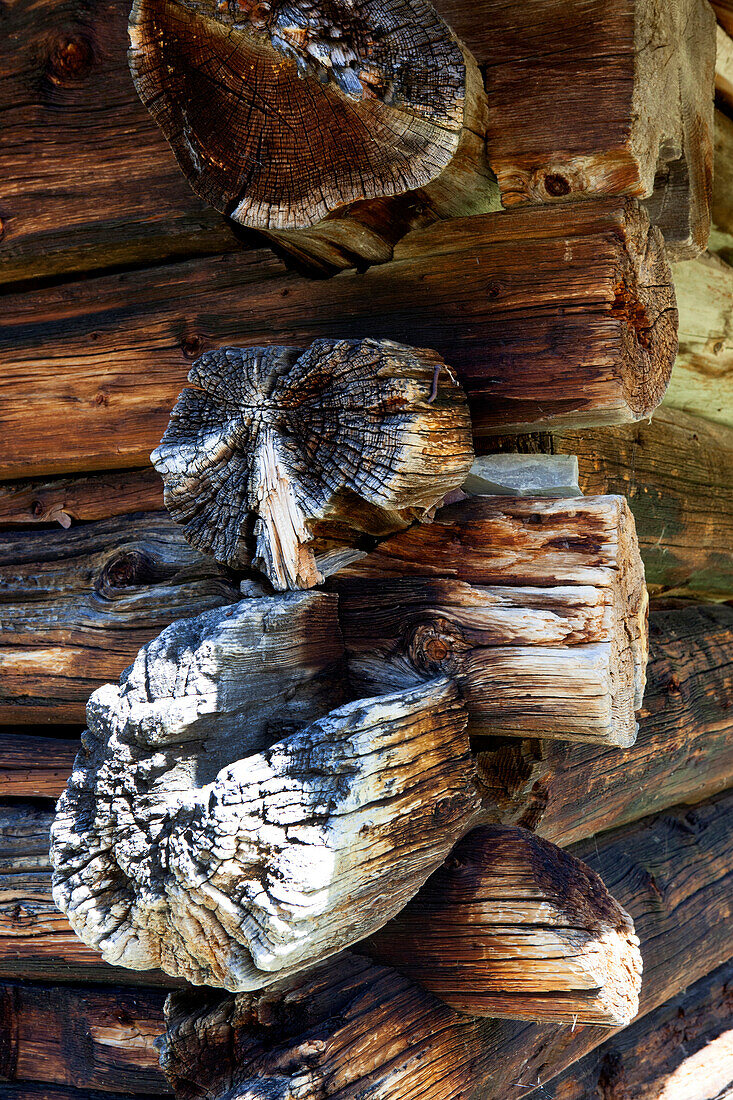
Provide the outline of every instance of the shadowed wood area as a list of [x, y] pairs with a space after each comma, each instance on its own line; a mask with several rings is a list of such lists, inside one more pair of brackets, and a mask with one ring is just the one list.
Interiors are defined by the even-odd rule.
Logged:
[[344, 273], [328, 281], [310, 281], [288, 272], [266, 252], [250, 253], [104, 277], [4, 298], [4, 408], [0, 421], [0, 475], [7, 477], [142, 465], [159, 441], [194, 357], [211, 348], [279, 343], [302, 347], [317, 338], [355, 339], [386, 336], [409, 345], [434, 349], [455, 372], [468, 397], [475, 432], [617, 423], [649, 415], [663, 397], [676, 350], [676, 312], [670, 274], [659, 236], [632, 201], [602, 200], [563, 207], [542, 207], [508, 212], [495, 222], [502, 228], [487, 239], [484, 217], [460, 219], [413, 233], [397, 247], [393, 261], [362, 274]]
[[620, 1100], [691, 1100], [726, 1099], [733, 1085], [733, 964], [727, 963], [650, 1014], [613, 1037], [553, 1081], [543, 1094], [546, 1100], [586, 1100], [604, 1093]]
[[[521, 741], [475, 741], [486, 819], [535, 829], [539, 835], [564, 846], [659, 811], [678, 802], [710, 798], [728, 787], [733, 779], [733, 713], [729, 705], [733, 689], [733, 607], [719, 606], [652, 612], [648, 682], [636, 745], [628, 749]], [[133, 981], [135, 971], [110, 970], [97, 953], [73, 937], [66, 922], [53, 906], [47, 851], [51, 812], [32, 810], [30, 834], [25, 813], [8, 808], [2, 839], [9, 871], [4, 883], [0, 945], [0, 976], [24, 975], [42, 980], [62, 970], [69, 980]], [[6, 792], [21, 798], [36, 794], [46, 757], [47, 738], [36, 748], [35, 737], [14, 735], [16, 768]], [[56, 798], [62, 791], [79, 744], [62, 740], [69, 769], [59, 778], [54, 772], [40, 793]], [[27, 835], [31, 837], [32, 864], [27, 862]]]
[[631, 918], [607, 892], [602, 882], [586, 865], [521, 828], [481, 826], [456, 844], [449, 857], [397, 916], [361, 946], [377, 962], [393, 966], [456, 1010], [471, 1015], [578, 1024], [626, 1025], [636, 1016], [641, 980], [641, 958]]
[[[606, 1028], [590, 1026], [554, 1026], [471, 1019], [452, 1012], [392, 970], [370, 965], [347, 953], [281, 991], [227, 998], [190, 993], [176, 994], [171, 1002], [163, 1066], [180, 1100], [226, 1096], [233, 1086], [248, 1100], [258, 1100], [298, 1084], [306, 1098], [325, 1094], [337, 1100], [375, 1093], [388, 1099], [421, 1096], [431, 1100], [502, 1100], [517, 1087], [542, 1085], [608, 1037]], [[649, 1012], [727, 959], [731, 944], [727, 918], [733, 855], [729, 824], [733, 807], [730, 796], [693, 810], [681, 809], [577, 846], [572, 852], [588, 862], [634, 919], [644, 961], [641, 1013]], [[310, 1056], [304, 1064], [295, 1052], [306, 1049]]]

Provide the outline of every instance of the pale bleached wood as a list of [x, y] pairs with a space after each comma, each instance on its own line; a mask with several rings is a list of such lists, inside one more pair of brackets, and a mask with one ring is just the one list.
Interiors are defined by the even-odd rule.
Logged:
[[180, 166], [196, 193], [239, 225], [263, 231], [301, 261], [330, 270], [389, 259], [394, 242], [407, 231], [442, 216], [483, 212], [498, 207], [498, 191], [485, 157], [486, 101], [480, 70], [427, 0], [373, 0], [341, 6], [295, 2], [288, 7], [199, 0], [192, 5], [175, 0], [134, 0], [130, 23], [130, 65], [138, 92], [171, 145]]
[[235, 568], [253, 564], [262, 570], [276, 589], [307, 588], [324, 581], [315, 560], [322, 540], [336, 547], [356, 545], [364, 534], [383, 535], [421, 519], [464, 480], [474, 457], [467, 401], [453, 374], [437, 354], [385, 341], [356, 341], [317, 341], [303, 353], [295, 347], [225, 348], [202, 356], [193, 366], [162, 441], [151, 457], [165, 483], [165, 504], [194, 547]]
[[140, 970], [156, 967], [190, 981], [240, 989], [259, 988], [366, 935], [394, 915], [439, 864], [479, 808], [463, 704], [447, 679], [389, 696], [338, 705], [343, 693], [342, 647], [333, 595], [305, 593], [249, 601], [173, 625], [144, 649], [118, 685], [107, 685], [93, 694], [87, 709], [89, 727], [52, 829], [53, 897], [81, 938], [112, 963]]
[[600, 878], [583, 863], [519, 827], [483, 826], [468, 834], [399, 915], [368, 940], [362, 948], [378, 962], [393, 966], [458, 1011], [473, 1015], [585, 1024], [624, 1026], [636, 1016], [641, 979], [641, 958], [631, 918], [606, 890]]
[[725, 102], [729, 108], [733, 106], [733, 40], [719, 24], [716, 31], [715, 91]]
[[647, 657], [647, 598], [633, 518], [623, 497], [546, 500], [480, 496], [466, 499], [438, 511], [434, 523], [385, 539], [374, 552], [335, 575], [329, 582], [340, 596], [340, 614], [352, 678], [362, 693], [392, 690], [439, 675], [455, 676], [465, 695], [472, 733], [565, 738], [630, 746], [636, 737], [635, 712], [641, 707]]

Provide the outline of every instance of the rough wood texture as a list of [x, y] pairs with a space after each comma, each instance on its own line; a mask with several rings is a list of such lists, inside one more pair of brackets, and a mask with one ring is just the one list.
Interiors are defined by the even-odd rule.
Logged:
[[648, 196], [651, 217], [662, 229], [672, 259], [687, 259], [705, 249], [710, 223], [715, 20], [706, 0], [573, 0], [561, 5], [549, 0], [518, 6], [505, 0], [485, 0], [479, 7], [461, 4], [459, 0], [437, 0], [436, 6], [484, 66], [489, 107], [488, 156], [497, 175], [504, 203], [555, 202], [591, 195], [624, 193], [641, 198]]
[[36, 736], [24, 736], [14, 732], [0, 731], [0, 790], [4, 798], [15, 796], [57, 798], [62, 791], [70, 775], [75, 757], [79, 750], [79, 739]]
[[679, 311], [679, 351], [665, 399], [667, 405], [733, 428], [733, 268], [720, 256], [708, 252], [693, 262], [675, 265], [673, 273]]
[[308, 588], [324, 581], [315, 558], [324, 539], [335, 547], [356, 546], [364, 534], [382, 535], [425, 519], [446, 494], [462, 486], [473, 459], [471, 427], [465, 395], [440, 357], [426, 349], [413, 349], [387, 341], [317, 341], [303, 352], [296, 348], [227, 348], [205, 354], [194, 363], [161, 443], [151, 457], [165, 484], [165, 504], [192, 546], [235, 568], [252, 564], [264, 572], [276, 590]]
[[607, 1041], [556, 1079], [543, 1094], [546, 1100], [589, 1100], [598, 1096], [618, 1100], [727, 1100], [733, 1088], [733, 964], [728, 963], [655, 1011]]
[[352, 679], [361, 694], [393, 690], [440, 675], [452, 675], [460, 685], [470, 714], [470, 733], [549, 737], [632, 745], [636, 735], [635, 712], [642, 704], [647, 654], [647, 596], [631, 513], [622, 497], [606, 497], [553, 500], [474, 496], [439, 510], [432, 524], [413, 528], [383, 541], [370, 555], [346, 567], [329, 582], [339, 594], [341, 619]]
[[733, 40], [722, 27], [717, 26], [716, 43], [715, 90], [717, 95], [721, 97], [727, 107], [733, 107]]
[[733, 235], [733, 118], [719, 110], [715, 111], [715, 169], [713, 199], [713, 217], [716, 227]]
[[58, 478], [40, 481], [21, 481], [0, 485], [0, 524], [23, 526], [56, 523], [66, 529], [76, 522], [86, 522], [139, 512], [163, 511], [163, 485], [160, 477], [154, 469], [141, 469], [72, 478]]
[[[371, 0], [357, 4], [276, 3], [244, 7], [235, 1], [134, 0], [130, 24], [130, 63], [137, 90], [165, 135], [194, 191], [240, 225], [265, 231], [287, 249], [292, 241], [297, 257], [335, 268], [388, 259], [394, 242], [408, 230], [440, 216], [483, 212], [497, 205], [497, 191], [485, 159], [486, 103], [481, 74], [427, 0]], [[399, 203], [384, 202], [397, 195]]]
[[733, 0], [712, 0], [712, 6], [721, 25], [726, 29], [729, 34], [733, 34]]
[[700, 419], [663, 405], [648, 422], [590, 432], [565, 432], [555, 434], [545, 442], [556, 451], [578, 455], [581, 487], [586, 494], [618, 493], [626, 497], [634, 518], [650, 594], [673, 593], [718, 599], [733, 596], [733, 428]]
[[[41, 1086], [54, 1086], [49, 1100], [56, 1100], [54, 1087], [61, 1086], [61, 1099], [66, 1100], [63, 1087], [101, 1090], [111, 1100], [110, 1094], [158, 1095], [168, 1092], [159, 1070], [154, 1042], [163, 1029], [163, 991], [142, 989], [130, 990], [115, 988], [99, 989], [4, 983], [0, 987], [0, 1081], [17, 1086], [33, 1081], [39, 1088], [39, 1100], [49, 1095]], [[22, 1095], [2, 1084], [3, 1095]]]
[[626, 1025], [636, 1016], [641, 978], [641, 958], [631, 918], [607, 892], [601, 880], [583, 863], [523, 829], [484, 825], [467, 835], [399, 915], [369, 939], [362, 948], [377, 962], [395, 967], [456, 1010], [472, 1015], [582, 1024]]
[[599, 201], [512, 211], [492, 221], [492, 240], [487, 239], [485, 217], [465, 218], [411, 234], [396, 249], [394, 261], [360, 275], [344, 273], [327, 282], [300, 279], [263, 251], [104, 277], [4, 298], [4, 405], [0, 438], [0, 477], [17, 477], [73, 470], [111, 469], [142, 464], [159, 441], [194, 356], [221, 345], [253, 346], [269, 342], [274, 332], [282, 343], [302, 347], [316, 338], [388, 337], [413, 346], [430, 346], [450, 364], [467, 393], [475, 432], [484, 433], [535, 424], [561, 426], [616, 422], [647, 416], [662, 398], [676, 350], [676, 315], [670, 274], [657, 231], [650, 232], [634, 203]]
[[[393, 1100], [420, 1097], [431, 1100], [501, 1100], [543, 1084], [607, 1038], [607, 1028], [592, 1026], [552, 1026], [467, 1018], [451, 1010], [395, 972], [346, 954], [278, 989], [233, 998], [215, 994], [176, 994], [171, 998], [163, 1066], [180, 1100], [223, 1097], [233, 1085], [246, 1100], [296, 1094], [306, 1100], [325, 1095], [331, 1100], [349, 1100], [368, 1095]], [[729, 919], [733, 850], [730, 827], [733, 799], [729, 796], [693, 810], [682, 809], [577, 846], [573, 853], [590, 864], [634, 919], [644, 961], [641, 1013], [648, 1013], [728, 959], [733, 942]]]
[[116, 677], [130, 664], [140, 646], [151, 639], [161, 627], [181, 617], [234, 602], [239, 595], [226, 571], [188, 546], [167, 514], [148, 513], [130, 520], [123, 517], [64, 530], [58, 527], [33, 533], [5, 531], [0, 538], [0, 582], [3, 594], [3, 644], [0, 654], [0, 719], [7, 723], [62, 722], [83, 721], [86, 698], [99, 684]]
[[140, 970], [155, 967], [193, 982], [239, 989], [256, 989], [362, 938], [398, 912], [466, 830], [478, 805], [463, 706], [449, 681], [338, 707], [342, 693], [336, 663], [342, 652], [334, 596], [312, 593], [249, 601], [173, 625], [142, 650], [118, 686], [108, 685], [94, 693], [87, 708], [89, 729], [52, 829], [54, 899], [83, 941], [98, 949], [107, 961]]

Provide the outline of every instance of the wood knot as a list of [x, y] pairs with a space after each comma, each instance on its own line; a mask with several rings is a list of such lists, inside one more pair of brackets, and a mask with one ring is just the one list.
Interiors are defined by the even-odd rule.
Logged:
[[437, 619], [430, 622], [423, 622], [413, 626], [406, 643], [406, 650], [411, 664], [420, 671], [431, 673], [450, 673], [453, 669], [460, 652], [468, 648], [452, 624], [445, 620]]
[[188, 359], [194, 359], [202, 352], [204, 344], [202, 337], [196, 333], [191, 333], [183, 338], [180, 346], [184, 356]]
[[548, 194], [553, 197], [561, 197], [569, 194], [571, 190], [571, 184], [561, 173], [549, 173], [544, 178], [544, 187]]
[[94, 64], [94, 52], [91, 44], [87, 38], [80, 34], [66, 34], [59, 37], [53, 45], [48, 58], [47, 67], [47, 75], [54, 84], [61, 86], [78, 83], [87, 78]]
[[130, 550], [119, 553], [106, 563], [94, 587], [100, 597], [111, 598], [121, 589], [137, 587], [167, 579], [168, 571], [143, 550]]

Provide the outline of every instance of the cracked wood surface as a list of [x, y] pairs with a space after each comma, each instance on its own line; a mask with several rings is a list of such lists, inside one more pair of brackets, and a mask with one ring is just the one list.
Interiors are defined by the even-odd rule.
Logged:
[[0, 440], [0, 477], [140, 466], [160, 439], [194, 357], [222, 345], [255, 346], [273, 341], [301, 347], [317, 339], [359, 339], [372, 335], [434, 350], [450, 365], [467, 394], [475, 433], [622, 422], [647, 416], [663, 397], [676, 350], [676, 311], [670, 273], [659, 236], [632, 201], [607, 199], [555, 207], [517, 209], [497, 218], [489, 240], [485, 217], [458, 219], [410, 234], [395, 250], [395, 260], [361, 274], [343, 273], [328, 281], [301, 279], [262, 251], [105, 276], [37, 291], [9, 294], [4, 301], [5, 403]]
[[318, 549], [357, 547], [365, 534], [384, 535], [430, 517], [431, 510], [464, 482], [474, 458], [467, 402], [451, 371], [435, 353], [384, 341], [356, 341], [317, 341], [302, 353], [297, 347], [227, 348], [205, 354], [194, 363], [162, 441], [150, 457], [165, 481], [165, 504], [193, 547], [236, 569], [252, 564], [263, 572], [276, 590], [312, 587], [324, 581], [317, 560]]
[[412, 528], [383, 541], [373, 552], [331, 578], [330, 585], [337, 592], [351, 676], [359, 692], [389, 691], [439, 675], [452, 675], [460, 685], [469, 711], [471, 734], [550, 737], [631, 745], [636, 735], [635, 713], [642, 703], [647, 655], [647, 596], [632, 516], [623, 497], [604, 497], [549, 500], [481, 496], [467, 499], [439, 510], [432, 524]]
[[[326, 1094], [334, 1100], [351, 1100], [367, 1094], [390, 1100], [424, 1097], [428, 1100], [506, 1100], [518, 1088], [545, 1083], [607, 1038], [608, 1028], [589, 1025], [554, 1026], [468, 1018], [451, 1010], [395, 972], [347, 953], [282, 988], [234, 996], [194, 993], [175, 994], [170, 1003], [163, 1065], [179, 1100], [224, 1097], [233, 1086], [247, 1100], [296, 1094], [308, 1099]], [[733, 808], [730, 794], [693, 810], [682, 808], [577, 846], [572, 850], [602, 876], [611, 892], [632, 915], [640, 940], [645, 973], [640, 1013], [648, 1013], [718, 966], [730, 954], [729, 900], [733, 853], [729, 824]]]
[[107, 685], [94, 693], [87, 707], [88, 729], [50, 834], [55, 900], [79, 936], [111, 962], [137, 970], [157, 968], [195, 983], [252, 990], [305, 967], [368, 934], [398, 912], [467, 829], [479, 808], [463, 704], [447, 679], [382, 697], [345, 703], [336, 597], [319, 592], [251, 600], [173, 624], [141, 651], [118, 685]]

